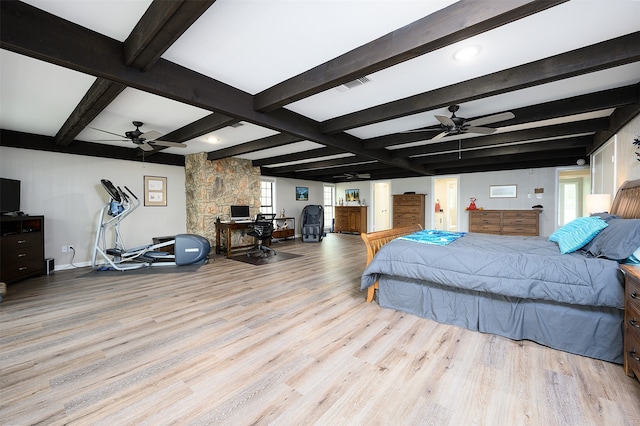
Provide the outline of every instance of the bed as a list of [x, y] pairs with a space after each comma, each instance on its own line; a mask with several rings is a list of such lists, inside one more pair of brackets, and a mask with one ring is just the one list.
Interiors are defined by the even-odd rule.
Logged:
[[[530, 340], [555, 349], [620, 364], [623, 360], [623, 335], [624, 299], [623, 276], [618, 262], [635, 260], [640, 251], [640, 179], [622, 184], [613, 201], [610, 214], [581, 218], [555, 231], [551, 237], [522, 237], [469, 233], [453, 236], [445, 232], [442, 244], [415, 240], [439, 238], [442, 231], [429, 230], [421, 231], [418, 226], [361, 234], [367, 249], [367, 264], [361, 279], [361, 290], [367, 290], [367, 302], [373, 300], [376, 293], [379, 306], [413, 314], [440, 322], [518, 340]], [[628, 250], [635, 245], [638, 250]]]

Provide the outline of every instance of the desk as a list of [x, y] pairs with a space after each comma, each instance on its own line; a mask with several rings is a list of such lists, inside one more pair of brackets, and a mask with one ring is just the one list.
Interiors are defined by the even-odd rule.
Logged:
[[[228, 222], [216, 221], [216, 254], [221, 254], [221, 233], [225, 230], [225, 239], [226, 257], [231, 259], [231, 253], [233, 249], [245, 248], [254, 246], [254, 244], [236, 246], [232, 247], [231, 242], [231, 233], [238, 230], [243, 231], [249, 229], [253, 226], [253, 222]], [[265, 245], [270, 246], [270, 240], [265, 241]]]

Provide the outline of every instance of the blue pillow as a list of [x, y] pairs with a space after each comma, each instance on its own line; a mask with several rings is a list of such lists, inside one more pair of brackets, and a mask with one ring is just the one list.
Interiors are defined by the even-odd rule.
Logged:
[[549, 241], [557, 242], [560, 248], [560, 252], [564, 254], [573, 252], [581, 248], [588, 243], [601, 231], [609, 225], [598, 216], [578, 218], [558, 229], [549, 236]]

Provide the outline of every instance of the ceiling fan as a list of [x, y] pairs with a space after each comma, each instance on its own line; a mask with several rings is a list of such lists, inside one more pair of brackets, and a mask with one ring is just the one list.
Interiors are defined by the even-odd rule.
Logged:
[[134, 130], [125, 132], [124, 136], [111, 132], [91, 127], [92, 129], [124, 138], [123, 141], [129, 140], [140, 147], [143, 151], [154, 151], [154, 146], [175, 147], [185, 148], [187, 145], [182, 143], [159, 140], [162, 135], [159, 131], [151, 130], [143, 133], [139, 128], [144, 124], [139, 121], [133, 121], [132, 124], [137, 128]]
[[[491, 134], [497, 130], [491, 127], [486, 127], [485, 125], [516, 118], [512, 112], [505, 112], [492, 115], [471, 120], [456, 116], [455, 113], [461, 108], [457, 105], [452, 105], [447, 108], [452, 113], [451, 117], [440, 115], [433, 115], [440, 123], [439, 128], [443, 130], [430, 140], [437, 140], [449, 135], [457, 135], [463, 133]], [[424, 131], [428, 129], [423, 128], [410, 131], [408, 132]]]
[[372, 175], [368, 173], [348, 173], [348, 172], [341, 175], [334, 176], [334, 178], [346, 178], [347, 180], [360, 179], [369, 179]]

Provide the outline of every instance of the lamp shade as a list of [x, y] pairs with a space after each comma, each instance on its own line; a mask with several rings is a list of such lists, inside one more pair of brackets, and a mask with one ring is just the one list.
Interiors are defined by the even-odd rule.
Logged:
[[610, 194], [588, 194], [585, 198], [585, 210], [587, 214], [591, 214], [598, 213], [608, 212], [610, 207], [611, 198]]

